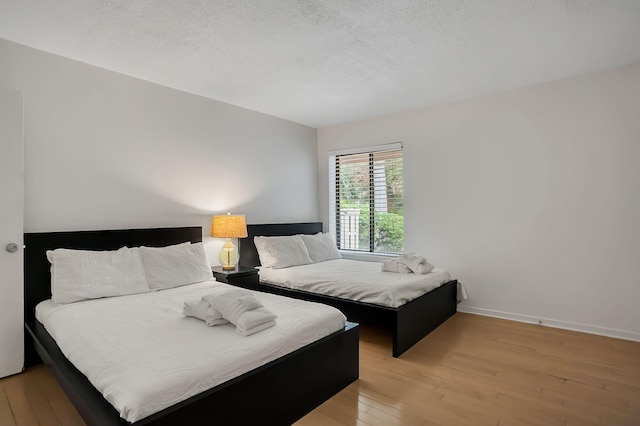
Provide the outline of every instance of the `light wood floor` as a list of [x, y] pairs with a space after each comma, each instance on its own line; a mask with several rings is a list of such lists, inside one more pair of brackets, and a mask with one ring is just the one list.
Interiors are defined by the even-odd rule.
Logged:
[[[461, 313], [457, 314], [397, 360], [390, 356], [390, 336], [379, 330], [363, 327], [361, 333], [360, 379], [300, 420], [297, 425], [557, 425], [640, 425], [640, 343], [632, 342]], [[22, 374], [0, 380], [0, 425], [79, 425], [83, 424], [45, 366], [37, 366]]]

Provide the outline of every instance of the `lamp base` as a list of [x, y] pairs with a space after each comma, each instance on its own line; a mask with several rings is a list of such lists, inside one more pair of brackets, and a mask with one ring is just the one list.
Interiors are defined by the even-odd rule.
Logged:
[[219, 254], [219, 258], [220, 264], [223, 270], [228, 271], [235, 270], [239, 259], [239, 254], [236, 247], [232, 242], [230, 238], [227, 238], [226, 241]]

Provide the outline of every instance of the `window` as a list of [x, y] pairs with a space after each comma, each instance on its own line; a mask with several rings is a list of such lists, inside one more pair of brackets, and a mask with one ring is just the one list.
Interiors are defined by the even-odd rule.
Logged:
[[334, 151], [329, 156], [330, 178], [330, 220], [331, 228], [335, 235], [337, 246], [342, 250], [349, 250], [380, 253], [399, 253], [403, 251], [404, 239], [402, 146], [402, 144], [399, 143], [357, 150]]

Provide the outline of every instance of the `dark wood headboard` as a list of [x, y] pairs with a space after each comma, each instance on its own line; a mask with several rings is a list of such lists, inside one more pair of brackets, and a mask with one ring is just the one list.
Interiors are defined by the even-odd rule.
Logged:
[[254, 236], [288, 236], [300, 234], [315, 234], [323, 231], [323, 226], [322, 222], [309, 222], [305, 223], [287, 223], [269, 224], [247, 225], [247, 238], [239, 239], [239, 251], [240, 255], [239, 264], [242, 266], [251, 267], [260, 266], [260, 261], [254, 241]]
[[193, 227], [162, 228], [86, 231], [25, 233], [24, 238], [25, 249], [24, 254], [24, 305], [25, 321], [31, 321], [34, 317], [36, 304], [51, 297], [51, 287], [50, 264], [46, 257], [46, 251], [61, 248], [91, 250], [115, 250], [124, 246], [133, 247], [139, 246], [160, 247], [188, 241], [195, 243], [202, 241], [202, 227], [197, 226]]

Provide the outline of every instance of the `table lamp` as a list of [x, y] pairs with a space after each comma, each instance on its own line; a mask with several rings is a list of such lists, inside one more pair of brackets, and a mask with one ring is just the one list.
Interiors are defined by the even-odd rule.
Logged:
[[245, 215], [241, 214], [233, 215], [229, 213], [226, 215], [214, 215], [212, 221], [211, 232], [211, 236], [217, 238], [227, 238], [219, 254], [219, 260], [223, 270], [234, 270], [239, 260], [239, 253], [236, 247], [231, 240], [231, 238], [243, 238], [247, 237], [247, 231]]

